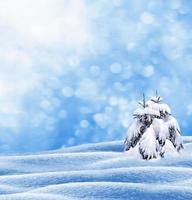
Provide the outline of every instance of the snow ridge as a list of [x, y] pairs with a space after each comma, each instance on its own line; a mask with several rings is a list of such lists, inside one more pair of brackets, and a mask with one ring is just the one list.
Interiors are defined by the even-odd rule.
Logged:
[[127, 199], [139, 200], [152, 199], [158, 200], [162, 199], [171, 200], [188, 200], [192, 199], [192, 137], [183, 137], [184, 149], [180, 154], [175, 150], [175, 154], [166, 154], [164, 159], [155, 159], [148, 161], [143, 160], [135, 154], [134, 148], [128, 152], [123, 152], [123, 141], [117, 141], [93, 144], [82, 145], [74, 147], [66, 148], [56, 151], [52, 151], [33, 154], [21, 155], [4, 155], [0, 156], [0, 200], [77, 200], [81, 199], [90, 200], [99, 200], [104, 199], [111, 200], [116, 199], [120, 200]]

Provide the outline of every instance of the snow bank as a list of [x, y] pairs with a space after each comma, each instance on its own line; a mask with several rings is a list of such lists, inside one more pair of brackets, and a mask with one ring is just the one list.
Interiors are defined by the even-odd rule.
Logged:
[[137, 156], [135, 151], [126, 152], [122, 152], [123, 148], [123, 142], [119, 141], [82, 145], [70, 148], [66, 148], [56, 151], [24, 155], [4, 155], [0, 156], [0, 200], [34, 200], [38, 199], [45, 200], [77, 200], [81, 199], [94, 200], [108, 199], [106, 200], [119, 199], [148, 200], [153, 199], [157, 200], [164, 199], [171, 200], [173, 199], [178, 200], [183, 199], [188, 200], [192, 199], [192, 137], [183, 137], [185, 150], [180, 154], [167, 155], [164, 159], [158, 159], [147, 161], [142, 160]]

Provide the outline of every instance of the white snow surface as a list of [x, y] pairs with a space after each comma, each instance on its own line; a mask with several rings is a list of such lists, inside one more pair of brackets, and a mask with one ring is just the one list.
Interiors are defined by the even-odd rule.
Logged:
[[156, 148], [157, 147], [157, 143], [154, 130], [152, 126], [152, 124], [146, 131], [143, 135], [140, 142], [140, 147], [143, 151], [145, 156], [151, 157], [154, 158], [152, 157], [157, 157], [158, 155]]
[[171, 114], [171, 110], [169, 106], [167, 104], [163, 103], [156, 103], [150, 100], [146, 102], [146, 106], [152, 109], [153, 110], [155, 110], [157, 112], [162, 111], [163, 113], [167, 113], [166, 112], [170, 114]]
[[[123, 141], [117, 141], [84, 145], [61, 149], [56, 151], [51, 151], [31, 154], [15, 155], [0, 155], [0, 200], [77, 200], [81, 199], [90, 200], [110, 200], [114, 199], [120, 200], [124, 199], [137, 200], [159, 200], [163, 199], [170, 200], [192, 200], [192, 137], [183, 137], [184, 145], [184, 150], [179, 154], [174, 151], [169, 154], [165, 154], [165, 159], [156, 159], [148, 161], [141, 160], [136, 153], [136, 148], [132, 149], [128, 152], [123, 152]], [[171, 148], [168, 143], [166, 148]]]
[[146, 107], [144, 108], [139, 108], [135, 110], [134, 115], [140, 115], [141, 116], [145, 114], [148, 115], [153, 115], [160, 116], [160, 115], [159, 111], [156, 110], [152, 108]]
[[127, 134], [127, 138], [130, 142], [131, 138], [136, 137], [137, 137], [140, 132], [140, 129], [142, 125], [141, 121], [140, 123], [139, 120], [137, 120], [133, 121], [133, 122], [129, 128]]
[[155, 132], [155, 136], [158, 137], [159, 137], [160, 140], [165, 141], [169, 134], [168, 126], [165, 124], [164, 125], [164, 121], [161, 119], [157, 119], [156, 117], [153, 121], [152, 126], [153, 124], [153, 128]]

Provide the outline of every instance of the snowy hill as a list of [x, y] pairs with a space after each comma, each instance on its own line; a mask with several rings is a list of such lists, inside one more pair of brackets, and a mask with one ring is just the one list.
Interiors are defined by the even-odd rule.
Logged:
[[171, 200], [188, 200], [192, 199], [192, 137], [184, 137], [184, 150], [180, 155], [174, 154], [167, 154], [164, 159], [158, 160], [145, 161], [138, 158], [134, 158], [135, 152], [126, 153], [122, 152], [123, 148], [123, 141], [118, 141], [83, 145], [69, 148], [65, 148], [57, 151], [52, 151], [33, 154], [21, 155], [0, 155], [0, 200], [36, 200], [76, 200], [80, 199], [95, 200], [129, 199], [134, 200], [149, 199], [158, 200], [162, 199]]

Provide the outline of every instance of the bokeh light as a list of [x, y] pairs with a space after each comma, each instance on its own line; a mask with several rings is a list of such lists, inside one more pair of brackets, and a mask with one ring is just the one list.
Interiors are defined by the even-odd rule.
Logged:
[[56, 0], [5, 0], [0, 0], [0, 27], [1, 31], [0, 46], [0, 152], [20, 152], [39, 151], [92, 142], [123, 139], [132, 117], [132, 113], [144, 91], [148, 98], [154, 95], [156, 90], [172, 108], [172, 112], [179, 122], [184, 135], [192, 135], [191, 119], [192, 115], [192, 97], [191, 93], [192, 85], [192, 37], [191, 20], [192, 2], [185, 0], [136, 0], [132, 1], [118, 0], [95, 1], [79, 0], [64, 1]]

